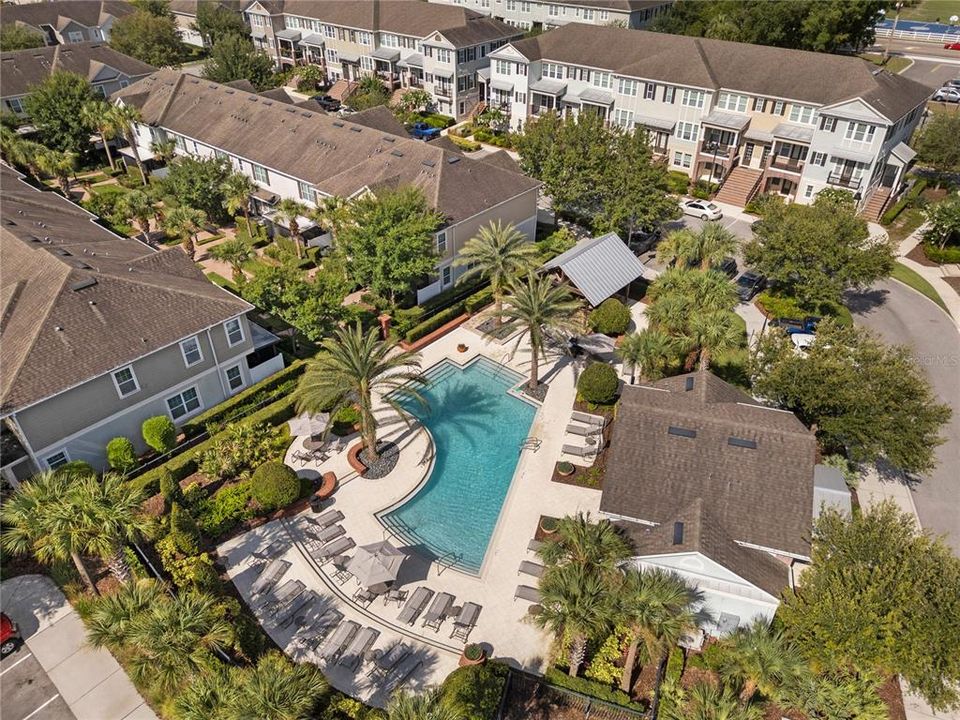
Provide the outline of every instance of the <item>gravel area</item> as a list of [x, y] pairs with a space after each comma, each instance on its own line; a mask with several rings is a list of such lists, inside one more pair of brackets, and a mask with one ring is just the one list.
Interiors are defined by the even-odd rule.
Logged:
[[481, 333], [492, 337], [499, 340], [505, 339], [515, 333], [517, 329], [516, 323], [511, 321], [505, 321], [498, 328], [496, 324], [496, 318], [490, 317], [476, 326], [476, 330]]
[[379, 457], [375, 462], [371, 462], [367, 457], [367, 451], [364, 450], [359, 453], [359, 459], [366, 465], [368, 469], [362, 476], [367, 479], [379, 479], [384, 477], [388, 474], [396, 467], [400, 453], [399, 448], [395, 443], [388, 441], [382, 441], [377, 443], [377, 449], [379, 453]]
[[518, 389], [526, 396], [542, 403], [546, 396], [549, 386], [547, 383], [539, 383], [535, 389], [531, 390], [526, 380]]

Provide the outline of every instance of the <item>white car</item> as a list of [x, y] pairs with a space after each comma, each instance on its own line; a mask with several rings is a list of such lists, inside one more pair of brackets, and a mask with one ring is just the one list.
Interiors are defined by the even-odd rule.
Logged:
[[703, 220], [720, 220], [723, 216], [722, 212], [718, 206], [713, 203], [706, 200], [689, 200], [679, 203], [683, 214], [698, 217]]
[[933, 101], [937, 101], [955, 103], [960, 102], [960, 88], [943, 87], [936, 92], [933, 97]]
[[790, 338], [796, 350], [802, 352], [806, 352], [810, 346], [814, 343], [816, 337], [814, 334], [806, 333], [795, 333], [790, 335]]

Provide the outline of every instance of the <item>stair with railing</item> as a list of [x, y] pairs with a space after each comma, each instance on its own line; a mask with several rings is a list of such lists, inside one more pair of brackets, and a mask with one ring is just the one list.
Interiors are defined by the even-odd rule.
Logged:
[[758, 190], [763, 174], [763, 170], [738, 165], [728, 174], [715, 198], [719, 202], [742, 207], [746, 205]]
[[473, 108], [468, 115], [468, 120], [471, 122], [475, 121], [477, 117], [481, 114], [486, 110], [487, 106], [486, 102], [480, 100]]
[[892, 189], [888, 187], [881, 186], [876, 188], [867, 200], [861, 211], [861, 216], [869, 222], [878, 222], [886, 208], [891, 195]]

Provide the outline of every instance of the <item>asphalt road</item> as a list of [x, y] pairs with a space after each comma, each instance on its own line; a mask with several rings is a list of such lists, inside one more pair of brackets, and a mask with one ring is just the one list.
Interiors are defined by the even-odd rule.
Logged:
[[932, 89], [937, 89], [943, 86], [947, 81], [960, 76], [960, 65], [950, 64], [938, 61], [924, 60], [914, 60], [913, 64], [902, 72], [903, 76], [921, 83]]
[[922, 477], [915, 487], [914, 500], [922, 527], [935, 533], [947, 535], [947, 542], [960, 554], [960, 334], [952, 320], [936, 305], [911, 289], [893, 280], [885, 280], [866, 292], [851, 295], [847, 300], [856, 321], [876, 332], [889, 343], [909, 345], [938, 398], [953, 408], [953, 417], [942, 433], [948, 440], [936, 450], [938, 462], [937, 468]]
[[5, 720], [74, 720], [74, 716], [66, 703], [29, 649], [24, 644], [18, 651], [4, 658], [0, 664], [0, 716]]

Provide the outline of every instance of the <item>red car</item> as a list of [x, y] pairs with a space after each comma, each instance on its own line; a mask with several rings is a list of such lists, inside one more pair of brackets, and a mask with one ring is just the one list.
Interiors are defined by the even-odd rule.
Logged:
[[17, 625], [4, 613], [0, 613], [0, 657], [5, 657], [19, 648], [22, 642]]
[[949, 43], [944, 45], [944, 49], [960, 51], [960, 42], [957, 42], [953, 43]]

